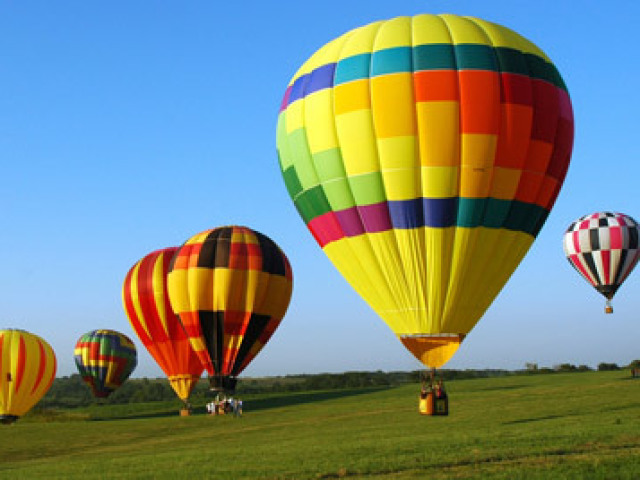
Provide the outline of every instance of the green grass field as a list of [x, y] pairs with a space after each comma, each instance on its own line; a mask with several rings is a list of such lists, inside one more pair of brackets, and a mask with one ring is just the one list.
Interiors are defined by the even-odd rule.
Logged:
[[10, 426], [0, 426], [0, 478], [92, 479], [155, 478], [268, 479], [328, 479], [335, 478], [418, 479], [469, 478], [496, 479], [633, 479], [640, 478], [640, 379], [632, 379], [628, 371], [519, 376], [449, 382], [450, 414], [447, 418], [420, 416], [417, 411], [418, 385], [375, 390], [353, 390], [246, 397], [244, 418], [206, 416], [200, 405], [191, 417], [177, 417], [177, 404], [152, 403], [121, 406], [98, 406], [51, 416], [29, 416]]

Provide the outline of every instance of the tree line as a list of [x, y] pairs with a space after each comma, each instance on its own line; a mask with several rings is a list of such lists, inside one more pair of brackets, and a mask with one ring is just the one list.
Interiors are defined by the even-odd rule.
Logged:
[[[339, 373], [304, 374], [257, 378], [240, 378], [236, 390], [238, 396], [266, 393], [279, 393], [358, 388], [388, 388], [409, 383], [419, 383], [428, 376], [424, 371], [394, 372], [372, 371], [352, 371]], [[175, 401], [177, 398], [166, 378], [130, 378], [106, 399], [100, 399], [98, 403], [119, 404], [158, 401]], [[72, 408], [86, 406], [96, 402], [89, 388], [78, 374], [56, 378], [41, 403], [45, 408]], [[438, 370], [437, 375], [445, 381], [524, 374], [540, 374], [562, 372], [581, 372], [595, 370], [585, 365], [560, 364], [551, 368], [541, 367], [534, 363], [527, 363], [523, 370], [477, 369], [457, 370]], [[203, 403], [211, 398], [208, 380], [204, 377], [195, 386], [191, 396], [192, 403]], [[640, 360], [634, 360], [629, 366], [621, 367], [614, 363], [600, 363], [597, 367], [597, 371], [619, 370], [623, 368], [640, 368]]]
[[[423, 371], [406, 372], [359, 371], [335, 373], [305, 374], [258, 378], [240, 378], [235, 392], [239, 396], [251, 394], [297, 392], [353, 388], [390, 387], [420, 382]], [[177, 398], [166, 378], [130, 378], [106, 399], [100, 399], [97, 403], [116, 404], [157, 401], [171, 401]], [[42, 402], [46, 407], [70, 408], [86, 406], [96, 402], [89, 388], [78, 373], [56, 378]], [[475, 378], [508, 374], [510, 372], [498, 370], [444, 370], [437, 372], [446, 379], [467, 378]], [[195, 386], [191, 395], [192, 402], [196, 403], [211, 398], [208, 379], [203, 378]]]

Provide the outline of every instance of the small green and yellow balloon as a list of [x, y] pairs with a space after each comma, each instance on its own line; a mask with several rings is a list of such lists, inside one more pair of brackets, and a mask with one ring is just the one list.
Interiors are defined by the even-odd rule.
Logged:
[[137, 354], [135, 346], [128, 336], [113, 330], [101, 329], [89, 332], [81, 336], [76, 345], [74, 352], [75, 362], [79, 372], [85, 382], [91, 388], [93, 395], [97, 398], [105, 398], [123, 384], [137, 366]]

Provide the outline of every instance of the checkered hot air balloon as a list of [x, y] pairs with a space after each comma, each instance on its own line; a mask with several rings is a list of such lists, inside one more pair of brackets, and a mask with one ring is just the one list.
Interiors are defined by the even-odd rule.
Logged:
[[171, 307], [167, 291], [167, 275], [170, 261], [178, 247], [172, 247], [150, 253], [134, 265], [127, 274], [124, 282], [122, 294], [125, 312], [134, 330], [151, 355], [167, 376], [173, 389], [181, 400], [186, 403], [193, 388], [198, 381], [204, 368], [192, 347], [181, 323]]
[[135, 346], [131, 340], [125, 335], [116, 331], [105, 329], [100, 329], [89, 332], [81, 336], [76, 345], [74, 351], [75, 362], [82, 379], [88, 384], [96, 398], [106, 398], [126, 381], [137, 365], [137, 355]]
[[56, 369], [56, 358], [53, 350], [48, 343], [36, 335], [18, 329], [2, 329], [0, 333], [0, 423], [12, 423], [29, 411], [45, 394], [49, 389], [55, 377]]
[[567, 89], [555, 65], [537, 46], [511, 30], [480, 19], [450, 15], [419, 15], [376, 22], [348, 32], [315, 52], [293, 76], [283, 98], [277, 124], [277, 150], [284, 181], [295, 206], [317, 242], [343, 276], [392, 329], [407, 348], [428, 367], [440, 367], [454, 354], [460, 343], [485, 312], [527, 252], [549, 214], [565, 178], [573, 145], [573, 113]]
[[292, 271], [287, 257], [273, 241], [264, 235], [249, 228], [237, 226], [227, 226], [201, 232], [187, 240], [173, 257], [169, 269], [167, 286], [172, 307], [179, 316], [194, 349], [209, 374], [212, 389], [234, 392], [237, 377], [256, 356], [271, 337], [285, 315], [292, 292]]
[[640, 257], [639, 239], [640, 229], [637, 222], [629, 216], [621, 213], [603, 212], [597, 212], [580, 218], [569, 226], [563, 237], [563, 248], [569, 262], [594, 288], [606, 298], [605, 313], [613, 313], [611, 301], [618, 289], [634, 268]]

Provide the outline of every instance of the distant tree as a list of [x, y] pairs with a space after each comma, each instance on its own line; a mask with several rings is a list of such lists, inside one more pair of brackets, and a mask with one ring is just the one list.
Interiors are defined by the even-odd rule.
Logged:
[[562, 364], [554, 366], [555, 371], [566, 372], [576, 371], [577, 367], [576, 366], [569, 363], [562, 363]]
[[61, 407], [66, 408], [70, 407], [85, 406], [91, 404], [93, 400], [90, 388], [84, 382], [79, 374], [73, 374], [68, 377], [60, 377], [55, 379], [51, 387], [45, 396], [43, 400], [49, 407]]
[[605, 363], [603, 362], [598, 364], [598, 368], [597, 366], [598, 371], [609, 371], [620, 370], [620, 367], [615, 363]]
[[536, 363], [531, 363], [527, 362], [526, 364], [525, 362], [525, 368], [527, 372], [537, 372], [538, 370], [538, 364]]

